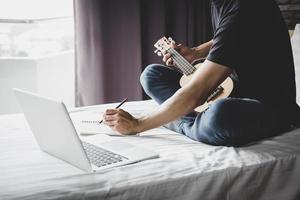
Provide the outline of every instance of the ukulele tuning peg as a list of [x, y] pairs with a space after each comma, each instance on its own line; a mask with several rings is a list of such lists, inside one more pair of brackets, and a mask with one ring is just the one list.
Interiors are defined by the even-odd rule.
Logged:
[[175, 43], [175, 42], [170, 36], [168, 39], [171, 43]]
[[162, 54], [159, 50], [156, 50], [153, 52], [159, 56], [162, 56]]

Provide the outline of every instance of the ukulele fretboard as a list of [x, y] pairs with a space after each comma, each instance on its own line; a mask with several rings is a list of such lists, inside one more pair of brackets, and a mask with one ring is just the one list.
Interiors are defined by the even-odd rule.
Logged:
[[170, 53], [177, 66], [184, 74], [188, 76], [189, 75], [193, 74], [196, 70], [196, 67], [195, 67], [191, 64], [181, 55], [175, 50], [176, 49], [171, 48], [168, 51], [168, 53]]

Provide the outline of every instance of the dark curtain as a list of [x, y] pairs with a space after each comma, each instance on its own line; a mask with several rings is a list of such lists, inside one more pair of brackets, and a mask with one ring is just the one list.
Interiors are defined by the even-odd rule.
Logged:
[[161, 58], [153, 53], [154, 49], [153, 44], [160, 38], [165, 35], [170, 36], [178, 42], [192, 47], [211, 39], [211, 33], [210, 10], [209, 0], [117, 0], [74, 0], [75, 22], [76, 54], [76, 105], [81, 106], [120, 101], [127, 96], [131, 100], [141, 100], [143, 96], [142, 90], [139, 81], [140, 74], [147, 65], [154, 62], [161, 62]]

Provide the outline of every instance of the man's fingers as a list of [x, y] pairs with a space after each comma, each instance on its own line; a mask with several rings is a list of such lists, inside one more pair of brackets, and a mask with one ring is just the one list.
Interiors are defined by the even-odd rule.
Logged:
[[171, 66], [175, 65], [174, 64], [174, 62], [172, 58], [170, 58], [166, 61], [166, 65]]
[[121, 117], [122, 116], [126, 117], [126, 116], [130, 115], [127, 111], [120, 109], [119, 108], [118, 113]]
[[120, 125], [121, 123], [122, 125], [123, 119], [119, 118], [116, 119], [112, 120], [105, 120], [104, 123], [112, 128], [112, 127], [116, 127]]
[[172, 59], [170, 54], [168, 53], [164, 55], [163, 60], [166, 64], [166, 65], [170, 66], [174, 65], [174, 63], [173, 59]]
[[171, 55], [168, 53], [166, 53], [163, 58], [163, 61], [166, 63], [169, 58], [171, 58]]
[[117, 116], [116, 114], [112, 115], [104, 115], [103, 119], [106, 121], [111, 121], [116, 120]]
[[167, 63], [165, 64], [169, 66], [174, 66], [175, 65], [174, 61], [171, 57], [171, 54], [167, 53], [166, 53], [163, 58], [163, 62]]
[[180, 50], [182, 48], [182, 44], [172, 44], [172, 48], [176, 50]]
[[103, 116], [104, 121], [114, 121], [118, 120], [116, 121], [120, 120], [121, 117], [124, 117], [129, 114], [125, 111], [121, 109], [114, 109], [112, 110], [107, 110], [107, 111]]
[[108, 126], [112, 127], [116, 126], [119, 122], [119, 119], [115, 118], [111, 118], [109, 119], [105, 118], [104, 120], [104, 124], [106, 124]]
[[119, 111], [116, 109], [107, 109], [104, 114], [106, 115], [110, 115], [115, 114]]
[[116, 120], [112, 120], [110, 121], [105, 121], [105, 124], [111, 127], [114, 127], [116, 124]]

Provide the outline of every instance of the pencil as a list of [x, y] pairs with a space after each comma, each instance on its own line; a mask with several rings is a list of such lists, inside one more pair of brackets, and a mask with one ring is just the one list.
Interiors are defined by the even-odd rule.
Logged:
[[[128, 99], [129, 98], [125, 98], [120, 104], [115, 107], [115, 109], [117, 109], [123, 105]], [[103, 122], [103, 118], [100, 122], [99, 120], [99, 124], [101, 124]]]

